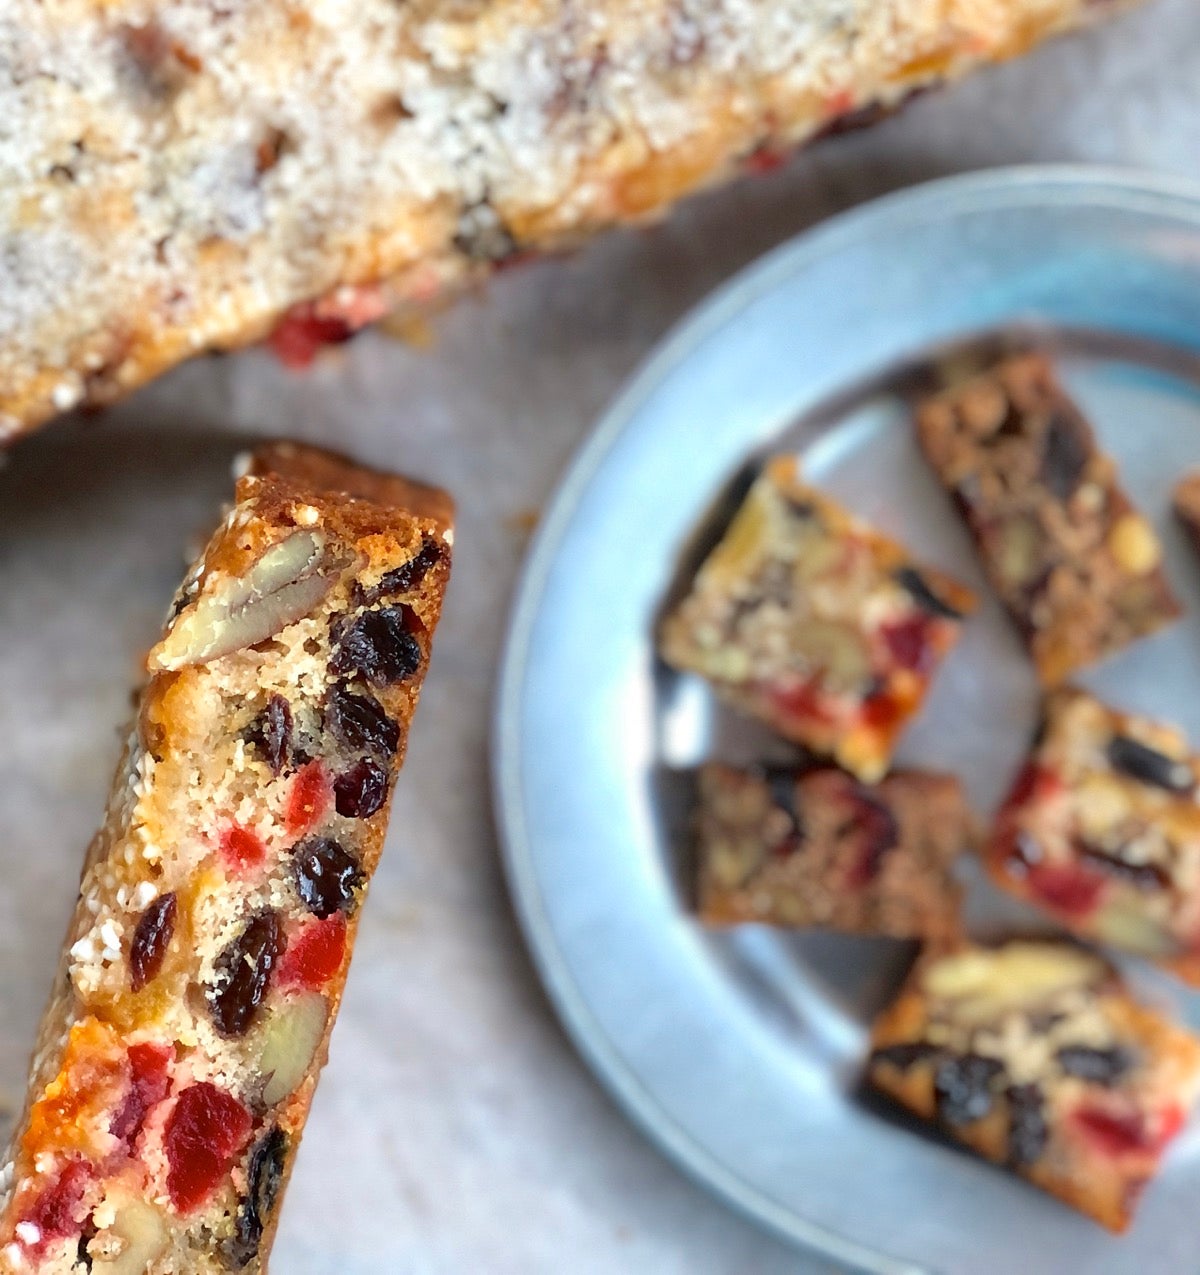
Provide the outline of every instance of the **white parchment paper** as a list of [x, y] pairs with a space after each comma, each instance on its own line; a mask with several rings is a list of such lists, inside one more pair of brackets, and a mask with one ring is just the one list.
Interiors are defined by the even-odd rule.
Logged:
[[833, 212], [885, 191], [948, 172], [1028, 160], [1090, 160], [1200, 175], [1200, 7], [1192, 0], [1159, 0], [1129, 17], [917, 102], [898, 120], [818, 147], [780, 172], [701, 199], [658, 230], [613, 235], [568, 261], [530, 265], [440, 317], [427, 351], [371, 334], [297, 378], [259, 352], [189, 365], [98, 420], [58, 424], [20, 448], [0, 475], [0, 1015], [0, 1107], [19, 1104], [27, 1053], [73, 898], [83, 850], [101, 814], [138, 651], [149, 641], [180, 573], [184, 548], [228, 490], [227, 465], [241, 437], [274, 433], [323, 442], [448, 485], [460, 500], [455, 579], [326, 1072], [290, 1192], [272, 1268], [281, 1275], [550, 1275], [819, 1272], [830, 1269], [757, 1232], [677, 1174], [626, 1124], [577, 1059], [553, 1019], [523, 950], [502, 885], [489, 809], [487, 735], [493, 677], [509, 600], [533, 518], [593, 419], [664, 330], [708, 290], [757, 254]]

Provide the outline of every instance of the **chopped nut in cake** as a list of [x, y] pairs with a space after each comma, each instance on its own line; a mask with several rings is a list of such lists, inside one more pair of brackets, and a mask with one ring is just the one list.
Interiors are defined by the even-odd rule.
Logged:
[[758, 717], [786, 737], [836, 761], [866, 781], [878, 779], [887, 768], [897, 736], [921, 704], [939, 664], [958, 639], [964, 617], [975, 608], [973, 593], [942, 573], [914, 561], [904, 549], [799, 480], [795, 458], [776, 457], [756, 481], [720, 543], [701, 567], [688, 595], [663, 624], [660, 649], [668, 664], [703, 675], [729, 704]]
[[869, 786], [834, 768], [741, 770], [711, 762], [699, 774], [700, 800], [696, 818], [700, 917], [714, 925], [756, 921], [781, 926], [812, 926], [902, 938], [948, 939], [958, 934], [960, 889], [952, 874], [953, 861], [972, 841], [973, 825], [959, 782], [950, 775], [899, 771]]
[[0, 1272], [45, 1275], [209, 1275], [230, 1271], [262, 1272], [346, 976], [361, 904], [381, 850], [394, 779], [402, 761], [451, 564], [450, 504], [443, 494], [310, 449], [278, 444], [258, 451], [237, 486], [235, 504], [181, 588], [147, 666], [150, 675], [112, 792], [107, 818], [88, 855], [64, 960], [36, 1047], [26, 1108], [16, 1128], [0, 1195]]
[[1097, 955], [1066, 942], [1022, 940], [991, 948], [968, 946], [923, 956], [897, 1000], [875, 1023], [867, 1077], [872, 1085], [985, 1157], [1006, 1167], [1117, 1232], [1128, 1227], [1143, 1189], [1156, 1174], [1165, 1149], [1186, 1122], [1200, 1083], [1200, 1041], [1131, 999], [1112, 968]]
[[927, 459], [966, 521], [993, 587], [1019, 628], [1044, 685], [1056, 685], [1083, 666], [1113, 654], [1177, 618], [1181, 610], [1164, 573], [1160, 540], [1148, 521], [1130, 503], [1111, 459], [1098, 448], [1090, 425], [1058, 383], [1049, 361], [1038, 354], [1013, 357], [982, 374], [925, 401], [917, 412], [918, 437]]
[[1037, 739], [998, 817], [985, 854], [990, 872], [1001, 887], [1046, 910], [1072, 932], [1157, 960], [1191, 982], [1200, 984], [1200, 762], [1176, 728], [1110, 708], [1082, 691], [1065, 687], [1049, 696]]

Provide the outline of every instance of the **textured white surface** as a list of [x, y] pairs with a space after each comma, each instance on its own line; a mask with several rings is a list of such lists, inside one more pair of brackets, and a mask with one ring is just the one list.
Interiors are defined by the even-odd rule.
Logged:
[[606, 1275], [610, 1272], [737, 1275], [827, 1271], [750, 1228], [684, 1180], [628, 1126], [580, 1064], [555, 1023], [522, 949], [502, 887], [489, 811], [487, 729], [494, 669], [529, 512], [541, 505], [593, 419], [662, 332], [705, 292], [758, 253], [830, 213], [886, 190], [951, 171], [1026, 160], [1092, 159], [1194, 175], [1200, 155], [1200, 7], [1192, 0], [1157, 0], [1142, 12], [917, 103], [903, 116], [868, 133], [824, 145], [773, 176], [706, 198], [654, 232], [612, 236], [568, 262], [538, 264], [501, 279], [484, 300], [464, 302], [436, 323], [437, 345], [422, 353], [370, 335], [300, 379], [258, 354], [188, 366], [98, 422], [53, 427], [21, 448], [0, 476], [0, 723], [0, 858], [6, 874], [0, 897], [0, 1093], [15, 1101], [87, 838], [96, 824], [116, 753], [136, 649], [150, 637], [182, 568], [182, 539], [203, 526], [241, 432], [286, 433], [339, 445], [367, 459], [446, 482], [461, 501], [455, 577], [384, 860], [367, 913], [341, 1020], [286, 1210], [273, 1268], [281, 1275]]

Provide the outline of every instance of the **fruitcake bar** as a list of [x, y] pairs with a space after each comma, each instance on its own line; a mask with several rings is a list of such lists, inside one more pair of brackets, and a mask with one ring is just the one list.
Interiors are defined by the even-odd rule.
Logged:
[[1113, 969], [1097, 955], [1066, 942], [1016, 940], [994, 948], [968, 946], [923, 957], [896, 1001], [875, 1023], [867, 1078], [877, 1088], [988, 1159], [1005, 1166], [1116, 1232], [1127, 1228], [1143, 1189], [1155, 1174], [1166, 1147], [1184, 1125], [1200, 1084], [1200, 1041], [1129, 998]]
[[1082, 691], [1064, 688], [1049, 697], [1037, 740], [997, 818], [986, 852], [989, 869], [999, 886], [1044, 909], [1071, 931], [1159, 961], [1192, 983], [1200, 984], [1200, 763], [1178, 729], [1114, 710]]
[[1177, 618], [1181, 611], [1162, 569], [1162, 548], [1152, 526], [1129, 502], [1111, 459], [1098, 449], [1091, 427], [1062, 389], [1047, 358], [1032, 354], [1009, 358], [988, 371], [927, 400], [918, 408], [917, 425], [921, 448], [969, 526], [992, 585], [1019, 628], [1044, 685], [1057, 685], [1075, 670], [1118, 651]]
[[696, 825], [698, 852], [698, 913], [706, 923], [719, 925], [755, 921], [782, 926], [815, 926], [902, 938], [948, 939], [958, 933], [959, 888], [952, 874], [953, 861], [972, 841], [972, 824], [960, 785], [951, 775], [898, 771], [871, 787], [834, 768], [803, 770], [768, 768], [749, 771], [711, 762], [700, 771]]
[[398, 306], [421, 305], [527, 253], [570, 245], [600, 228], [650, 217], [687, 193], [736, 173], [769, 167], [789, 148], [830, 129], [881, 113], [920, 90], [1009, 57], [1124, 6], [1124, 0], [604, 0], [583, 5], [551, 0], [370, 0], [331, 5], [168, 0], [46, 5], [39, 0], [7, 0], [0, 10], [0, 440], [76, 405], [108, 402], [196, 352], [259, 340], [279, 325], [276, 348], [294, 363]]
[[886, 771], [896, 736], [919, 707], [941, 659], [957, 641], [963, 619], [976, 605], [971, 592], [945, 575], [915, 562], [904, 550], [801, 481], [794, 457], [773, 458], [751, 489], [720, 543], [700, 568], [689, 593], [663, 624], [660, 649], [669, 665], [705, 676], [728, 703], [760, 718], [784, 736], [820, 754], [830, 756], [864, 780], [876, 780]]
[[449, 503], [441, 494], [306, 448], [277, 445], [255, 455], [236, 487], [236, 503], [179, 589], [161, 638], [146, 658], [149, 676], [112, 792], [106, 822], [89, 851], [64, 959], [36, 1046], [28, 1099], [0, 1182], [0, 1272], [175, 1275], [262, 1270], [343, 987], [361, 904], [381, 849], [394, 780], [401, 763], [450, 567]]
[[1172, 493], [1172, 504], [1176, 516], [1182, 525], [1196, 551], [1200, 554], [1200, 469], [1186, 475], [1177, 482]]

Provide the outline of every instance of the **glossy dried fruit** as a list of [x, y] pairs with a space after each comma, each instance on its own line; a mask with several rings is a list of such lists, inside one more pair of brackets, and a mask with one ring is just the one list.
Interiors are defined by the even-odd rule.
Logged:
[[939, 1118], [949, 1125], [962, 1125], [979, 1120], [991, 1110], [994, 1100], [993, 1086], [1005, 1069], [998, 1060], [973, 1053], [948, 1058], [939, 1065], [935, 1074], [935, 1093]]
[[409, 678], [420, 669], [423, 653], [417, 635], [423, 631], [423, 626], [411, 607], [405, 604], [396, 604], [364, 612], [346, 626], [331, 657], [330, 668], [336, 675], [345, 676], [357, 673], [376, 685], [391, 685]]
[[1091, 451], [1091, 444], [1081, 424], [1072, 416], [1059, 413], [1052, 417], [1046, 430], [1043, 453], [1038, 478], [1059, 501], [1066, 501], [1074, 494], [1083, 476]]
[[293, 718], [289, 702], [280, 694], [272, 694], [265, 707], [247, 731], [247, 737], [261, 749], [273, 773], [279, 775], [291, 762]]
[[336, 912], [326, 919], [309, 921], [290, 939], [278, 972], [278, 984], [284, 988], [303, 988], [309, 990], [318, 990], [330, 981], [340, 970], [345, 954], [347, 939], [347, 924], [343, 913]]
[[375, 814], [383, 805], [387, 797], [389, 777], [388, 772], [373, 759], [365, 758], [337, 777], [334, 782], [335, 804], [338, 814], [350, 818], [366, 818]]
[[205, 1201], [229, 1171], [233, 1160], [245, 1144], [252, 1127], [251, 1115], [232, 1095], [209, 1082], [198, 1082], [181, 1093], [167, 1120], [164, 1132], [164, 1149], [168, 1165], [167, 1188], [171, 1202], [180, 1213], [191, 1212]]
[[169, 1089], [169, 1065], [174, 1052], [169, 1046], [143, 1042], [131, 1046], [128, 1052], [130, 1071], [130, 1085], [125, 1100], [110, 1122], [110, 1133], [123, 1141], [130, 1150], [141, 1131], [146, 1117], [152, 1108], [165, 1099]]
[[851, 887], [862, 887], [875, 879], [881, 868], [885, 855], [899, 844], [900, 828], [893, 812], [887, 805], [871, 796], [860, 788], [855, 795], [851, 820], [847, 827], [857, 842], [857, 856], [850, 871], [848, 880]]
[[134, 929], [129, 958], [130, 984], [133, 991], [138, 992], [157, 976], [161, 970], [175, 927], [178, 908], [176, 896], [172, 891], [159, 896], [143, 912]]
[[249, 1155], [246, 1172], [247, 1183], [245, 1195], [240, 1200], [232, 1234], [220, 1243], [220, 1254], [224, 1265], [230, 1270], [241, 1270], [257, 1256], [264, 1231], [278, 1198], [286, 1161], [288, 1142], [286, 1135], [278, 1126], [273, 1126], [255, 1143]]
[[426, 536], [421, 547], [415, 556], [406, 563], [384, 574], [376, 586], [361, 593], [361, 602], [368, 604], [390, 597], [411, 592], [420, 586], [428, 572], [441, 561], [444, 551], [442, 542]]
[[310, 837], [298, 844], [294, 850], [296, 884], [300, 897], [309, 911], [322, 920], [337, 912], [347, 910], [354, 904], [356, 892], [365, 881], [365, 876], [355, 858], [336, 840], [326, 837]]
[[878, 1048], [872, 1052], [872, 1063], [885, 1063], [902, 1071], [907, 1070], [916, 1064], [940, 1053], [939, 1047], [927, 1041], [920, 1040], [908, 1042], [902, 1042]]
[[265, 844], [259, 836], [252, 830], [235, 823], [230, 825], [222, 832], [219, 843], [220, 857], [226, 868], [234, 872], [239, 873], [261, 866], [265, 860], [267, 851]]
[[94, 1175], [92, 1167], [83, 1159], [72, 1159], [62, 1170], [57, 1179], [38, 1196], [25, 1218], [40, 1231], [43, 1240], [52, 1240], [75, 1234], [81, 1230], [84, 1220], [81, 1206], [84, 1194]]
[[297, 837], [304, 834], [321, 818], [328, 806], [331, 796], [331, 786], [328, 771], [321, 761], [314, 760], [305, 764], [296, 774], [292, 782], [284, 815], [285, 828], [290, 837]]
[[1110, 742], [1107, 751], [1108, 759], [1113, 768], [1141, 782], [1177, 793], [1190, 793], [1195, 787], [1195, 776], [1191, 768], [1184, 762], [1174, 759], [1139, 741], [1127, 736], [1115, 735]]
[[1132, 1068], [1134, 1060], [1129, 1051], [1121, 1047], [1099, 1048], [1077, 1045], [1060, 1047], [1055, 1056], [1064, 1072], [1080, 1079], [1106, 1086], [1114, 1085]]
[[963, 613], [941, 598], [932, 588], [924, 576], [916, 569], [910, 566], [906, 566], [899, 569], [895, 574], [896, 581], [910, 594], [917, 605], [930, 616], [958, 621], [964, 618]]
[[233, 1037], [242, 1036], [251, 1025], [266, 994], [272, 970], [284, 949], [284, 936], [278, 913], [268, 909], [252, 918], [237, 938], [230, 942], [214, 963], [215, 981], [206, 993], [214, 1023], [223, 1035]]
[[913, 615], [881, 627], [880, 634], [892, 658], [899, 667], [920, 674], [925, 674], [931, 671], [936, 657], [936, 653], [930, 640], [930, 621], [926, 615]]
[[1030, 1083], [1010, 1087], [1007, 1091], [1009, 1118], [1007, 1160], [1010, 1167], [1019, 1168], [1027, 1166], [1038, 1160], [1044, 1151], [1049, 1138], [1049, 1131], [1044, 1109], [1044, 1097], [1039, 1085]]
[[396, 752], [400, 735], [398, 724], [390, 718], [377, 700], [373, 696], [355, 694], [339, 684], [330, 691], [326, 705], [327, 725], [339, 742], [355, 751], [366, 749], [385, 759], [389, 758]]

